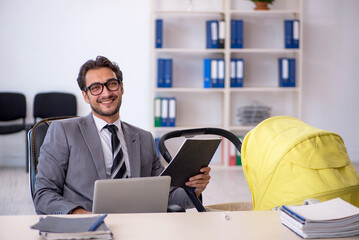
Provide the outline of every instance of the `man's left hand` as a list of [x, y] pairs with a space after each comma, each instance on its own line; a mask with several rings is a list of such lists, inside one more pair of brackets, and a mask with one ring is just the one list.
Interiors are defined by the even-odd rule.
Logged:
[[186, 186], [195, 188], [194, 193], [195, 191], [196, 196], [199, 196], [205, 189], [208, 184], [211, 177], [210, 177], [209, 173], [211, 170], [211, 168], [209, 167], [205, 167], [201, 169], [200, 170], [201, 174], [196, 175], [192, 177], [190, 177], [188, 182], [186, 182]]

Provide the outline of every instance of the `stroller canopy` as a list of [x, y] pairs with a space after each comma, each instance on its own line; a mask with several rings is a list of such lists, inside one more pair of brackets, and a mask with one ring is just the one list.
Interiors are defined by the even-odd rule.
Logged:
[[349, 158], [342, 138], [337, 134], [312, 127], [297, 119], [290, 117], [281, 116], [269, 118], [263, 121], [247, 134], [243, 142], [241, 153], [243, 170], [252, 195], [254, 210], [269, 210], [284, 204], [289, 205], [302, 204], [305, 199], [315, 198], [323, 201], [339, 197], [359, 207], [359, 177]]

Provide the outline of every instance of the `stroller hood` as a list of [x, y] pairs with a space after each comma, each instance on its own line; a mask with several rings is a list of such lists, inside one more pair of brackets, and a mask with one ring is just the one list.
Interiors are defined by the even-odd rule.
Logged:
[[348, 156], [343, 140], [338, 134], [314, 128], [295, 118], [284, 116], [277, 116], [263, 121], [247, 134], [243, 142], [241, 153], [243, 170], [252, 195], [254, 210], [268, 210], [283, 205], [302, 204], [305, 199], [315, 198], [323, 201], [339, 197], [359, 207], [359, 177]]

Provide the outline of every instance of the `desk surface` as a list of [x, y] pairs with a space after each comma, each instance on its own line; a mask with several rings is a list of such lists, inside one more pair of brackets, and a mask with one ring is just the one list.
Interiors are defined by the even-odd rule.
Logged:
[[[226, 220], [222, 212], [216, 212], [196, 213], [198, 212], [182, 213], [126, 214], [109, 214], [105, 220], [106, 224], [114, 234], [114, 239], [118, 239], [122, 240], [129, 239], [133, 240], [146, 239], [214, 239], [254, 239], [297, 240], [301, 238], [282, 225], [276, 211], [238, 211], [236, 212], [228, 212], [229, 220]], [[0, 239], [13, 239], [36, 240], [41, 239], [38, 232], [29, 228], [34, 224], [39, 220], [39, 216], [33, 215], [19, 216], [0, 216]], [[345, 238], [345, 240], [354, 239], [359, 239], [359, 237], [355, 238]]]

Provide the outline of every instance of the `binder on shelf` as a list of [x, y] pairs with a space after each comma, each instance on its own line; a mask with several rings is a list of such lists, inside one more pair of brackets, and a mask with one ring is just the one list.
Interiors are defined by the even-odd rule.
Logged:
[[207, 58], [205, 58], [203, 62], [204, 64], [203, 63], [204, 84], [204, 88], [210, 88], [211, 86], [211, 59]]
[[244, 63], [243, 59], [239, 58], [241, 59], [236, 59], [236, 82], [235, 87], [243, 87], [244, 71]]
[[161, 19], [156, 19], [155, 28], [156, 28], [155, 31], [155, 47], [158, 48], [162, 48], [163, 40], [163, 20]]
[[175, 127], [176, 119], [176, 98], [171, 98], [167, 99], [169, 100], [169, 107], [168, 114], [169, 112], [168, 118], [168, 122], [167, 126], [171, 127]]
[[160, 88], [164, 87], [164, 75], [165, 63], [165, 59], [158, 59], [157, 62], [157, 87]]
[[231, 31], [230, 29], [231, 33], [230, 31], [231, 37], [230, 41], [231, 43], [231, 48], [235, 48], [236, 40], [235, 42], [236, 36], [235, 37], [236, 29], [236, 24], [235, 20], [231, 20]]
[[172, 86], [172, 59], [167, 59], [159, 58], [157, 64], [158, 64], [157, 71], [157, 87], [160, 88], [171, 88]]
[[[241, 160], [241, 156], [239, 152], [232, 142], [228, 141], [229, 147], [229, 158], [228, 165], [231, 166], [240, 166], [242, 165]], [[244, 137], [240, 136], [236, 136], [241, 139]]]
[[241, 157], [240, 153], [237, 151], [236, 152], [236, 165], [238, 166], [242, 166]]
[[236, 79], [236, 61], [235, 59], [231, 59], [230, 62], [230, 87], [235, 87]]
[[298, 19], [294, 19], [296, 20], [293, 20], [293, 35], [292, 48], [299, 48], [299, 28], [300, 30], [299, 24], [300, 24]]
[[206, 22], [206, 47], [210, 49], [217, 48], [218, 48], [218, 20], [209, 20], [207, 21]]
[[228, 165], [231, 166], [235, 166], [236, 164], [236, 148], [233, 144], [232, 142], [228, 141], [227, 141], [229, 148], [229, 152]]
[[224, 20], [220, 20], [219, 22], [218, 20], [218, 48], [223, 49], [224, 49], [225, 45], [225, 22]]
[[244, 62], [242, 58], [238, 59], [231, 59], [231, 70], [230, 68], [231, 74], [231, 87], [243, 87], [244, 69]]
[[295, 58], [291, 58], [290, 60], [289, 58], [289, 79], [288, 86], [291, 87], [296, 87], [296, 60]]
[[279, 61], [279, 86], [282, 87], [287, 87], [289, 86], [288, 81], [289, 83], [289, 62], [287, 58], [280, 58]]
[[[236, 165], [238, 166], [242, 166], [241, 156], [240, 152], [236, 149]], [[242, 136], [238, 136], [238, 137], [241, 141], [242, 142], [243, 142], [243, 138], [245, 137]]]
[[216, 85], [216, 87], [220, 88], [224, 88], [225, 74], [225, 66], [224, 59], [217, 59], [218, 71], [217, 69], [218, 73], [217, 87]]
[[296, 85], [296, 69], [295, 71], [296, 66], [296, 62], [295, 58], [280, 58], [279, 61], [279, 86], [282, 87], [295, 87]]
[[238, 20], [232, 19], [231, 22], [231, 48], [243, 48], [243, 20]]
[[161, 127], [162, 123], [161, 118], [161, 99], [160, 97], [156, 97], [154, 100], [154, 123], [155, 127]]
[[285, 44], [285, 48], [295, 48], [295, 49], [299, 48], [299, 41], [300, 43], [299, 35], [300, 23], [298, 19], [293, 19], [295, 20], [284, 20], [284, 32], [285, 40], [284, 38]]
[[293, 27], [292, 20], [284, 20], [284, 34], [285, 48], [292, 48], [293, 43], [293, 37], [292, 39], [293, 33]]
[[215, 59], [206, 58], [202, 61], [204, 62], [203, 67], [204, 84], [204, 88], [224, 88], [225, 76], [225, 66], [224, 59], [219, 59], [215, 58]]
[[169, 88], [173, 87], [172, 86], [172, 59], [165, 59], [164, 68], [164, 87]]
[[169, 114], [168, 112], [169, 102], [168, 98], [162, 98], [161, 101], [161, 126], [164, 127], [168, 126], [168, 122], [169, 122], [168, 120]]
[[211, 59], [211, 88], [216, 88], [218, 85], [218, 60], [216, 59]]

